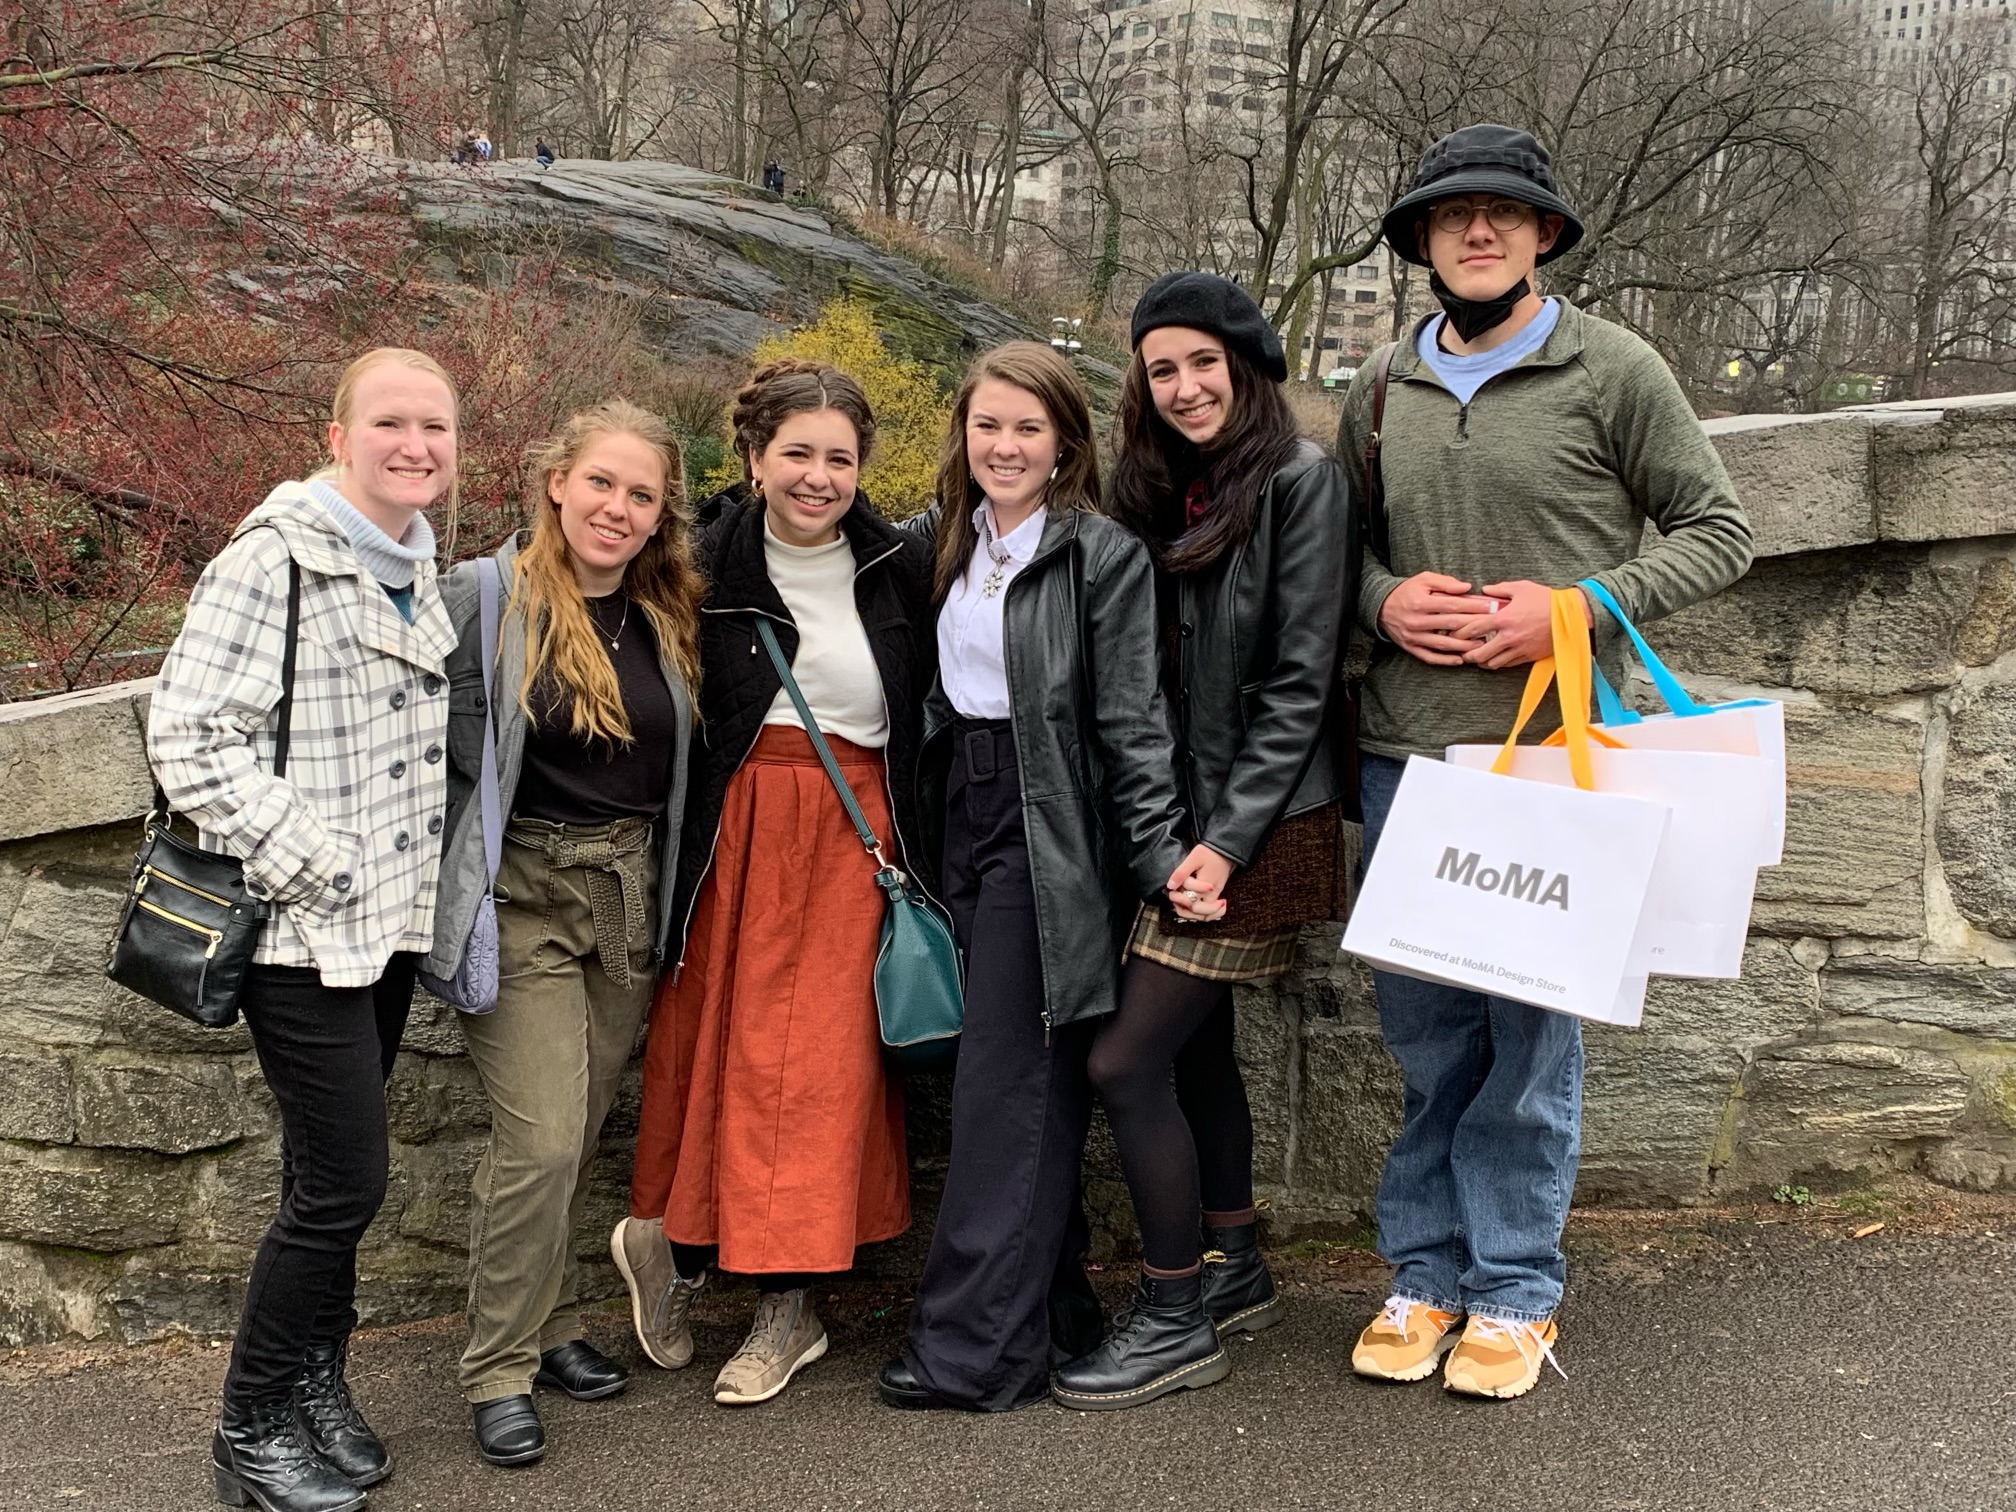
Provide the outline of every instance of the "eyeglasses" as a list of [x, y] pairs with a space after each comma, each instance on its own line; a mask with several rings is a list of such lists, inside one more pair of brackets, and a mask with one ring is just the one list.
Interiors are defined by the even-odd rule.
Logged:
[[1430, 222], [1435, 230], [1448, 234], [1459, 235], [1467, 232], [1479, 213], [1483, 213], [1493, 229], [1503, 232], [1514, 230], [1528, 222], [1535, 212], [1531, 206], [1509, 198], [1499, 198], [1481, 203], [1458, 199], [1436, 203], [1429, 211]]

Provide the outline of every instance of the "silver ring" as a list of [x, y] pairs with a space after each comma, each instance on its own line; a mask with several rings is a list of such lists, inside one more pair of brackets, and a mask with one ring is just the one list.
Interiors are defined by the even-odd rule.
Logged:
[[1199, 892], [1193, 889], [1185, 889], [1184, 894], [1185, 898], [1192, 903], [1201, 903], [1203, 900], [1203, 895]]

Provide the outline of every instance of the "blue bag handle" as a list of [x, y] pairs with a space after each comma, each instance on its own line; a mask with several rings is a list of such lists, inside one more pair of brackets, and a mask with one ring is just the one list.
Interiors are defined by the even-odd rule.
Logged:
[[[1592, 578], [1582, 580], [1580, 585], [1627, 633], [1659, 695], [1673, 715], [1687, 717], [1714, 712], [1711, 708], [1696, 703], [1641, 635], [1606, 588]], [[1600, 715], [1605, 724], [1638, 722], [1639, 716], [1623, 709], [1621, 702], [1599, 669], [1594, 675]]]

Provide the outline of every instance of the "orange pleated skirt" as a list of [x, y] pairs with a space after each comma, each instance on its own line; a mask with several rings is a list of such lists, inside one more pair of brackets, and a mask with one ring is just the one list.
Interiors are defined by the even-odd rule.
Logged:
[[[741, 1274], [848, 1269], [857, 1245], [896, 1236], [911, 1222], [901, 1086], [885, 1069], [871, 979], [885, 905], [872, 865], [805, 733], [794, 727], [768, 726], [727, 789], [713, 864], [699, 894], [679, 975], [660, 982], [647, 1037], [641, 1118], [631, 1192], [632, 1216], [663, 1219], [666, 1236], [675, 1242], [720, 1245], [720, 1268]], [[881, 752], [828, 736], [828, 741], [871, 826], [887, 845], [892, 835]]]

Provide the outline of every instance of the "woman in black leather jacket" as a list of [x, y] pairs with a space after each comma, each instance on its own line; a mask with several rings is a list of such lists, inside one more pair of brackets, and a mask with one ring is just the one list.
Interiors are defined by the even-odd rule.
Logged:
[[1078, 1176], [1092, 1103], [1084, 1065], [1096, 1022], [1115, 1009], [1120, 941], [1143, 899], [1163, 899], [1184, 851], [1154, 639], [1152, 569], [1141, 542], [1096, 512], [1098, 472], [1086, 396], [1068, 361], [1046, 346], [1022, 341], [981, 356], [957, 395], [933, 511], [909, 527], [935, 544], [939, 676], [927, 701], [920, 809], [942, 821], [943, 891], [968, 960], [966, 1016], [952, 1106], [952, 1143], [946, 1185], [903, 1356], [883, 1368], [879, 1393], [892, 1407], [1009, 1410], [1045, 1395], [1051, 1364], [1097, 1342], [1100, 1312], [1084, 1276]]
[[1089, 1074], [1108, 1112], [1143, 1234], [1144, 1268], [1137, 1303], [1100, 1347], [1058, 1369], [1052, 1389], [1060, 1403], [1082, 1409], [1121, 1408], [1222, 1378], [1230, 1369], [1218, 1336], [1277, 1322], [1283, 1306], [1257, 1248], [1251, 1174], [1252, 1124], [1234, 1053], [1232, 983], [1270, 978], [1292, 962], [1300, 923], [1342, 916], [1342, 783], [1333, 740], [1345, 606], [1355, 601], [1349, 559], [1352, 499], [1344, 470], [1299, 435], [1280, 389], [1287, 368], [1279, 339], [1243, 290], [1216, 275], [1177, 272], [1154, 283], [1135, 308], [1110, 513], [1146, 538], [1155, 557], [1164, 686], [1175, 715], [1178, 787], [1191, 820], [1191, 849], [1172, 881], [1172, 901], [1224, 914], [1222, 923], [1195, 924], [1168, 908], [1143, 906], [1129, 938], [1118, 1012], [1099, 1031]]

